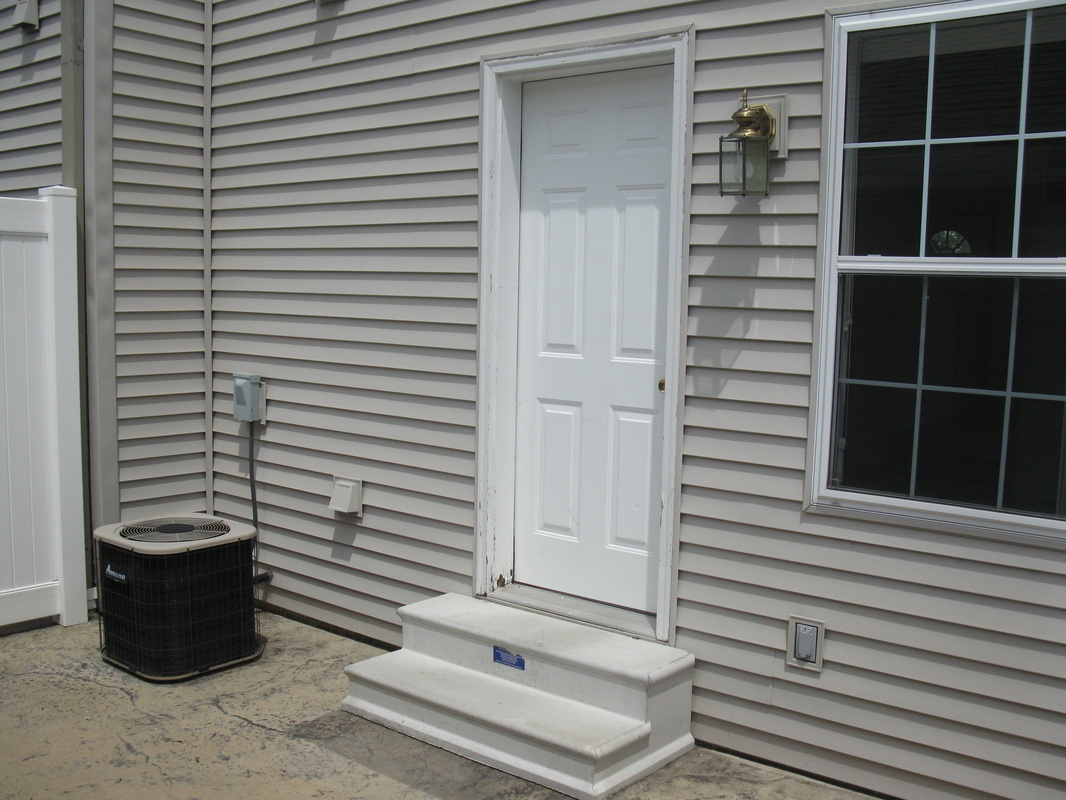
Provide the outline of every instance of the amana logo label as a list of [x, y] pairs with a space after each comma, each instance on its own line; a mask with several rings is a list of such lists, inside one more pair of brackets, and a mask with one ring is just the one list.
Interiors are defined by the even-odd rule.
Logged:
[[124, 584], [128, 583], [128, 578], [127, 574], [117, 571], [111, 564], [107, 564], [105, 567], [104, 573], [106, 577], [117, 582]]

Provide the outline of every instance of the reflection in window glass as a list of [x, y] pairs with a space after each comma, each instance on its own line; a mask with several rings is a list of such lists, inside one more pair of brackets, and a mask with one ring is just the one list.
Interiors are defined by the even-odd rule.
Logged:
[[848, 316], [846, 323], [848, 329], [846, 361], [848, 374], [851, 378], [892, 382], [915, 383], [918, 378], [917, 372], [920, 341], [919, 335], [922, 311], [923, 278], [919, 276], [873, 276], [855, 275], [844, 278], [844, 301]]
[[1011, 257], [1013, 248], [1015, 195], [1017, 168], [1017, 145], [1014, 141], [933, 145], [930, 149], [930, 162], [927, 237], [927, 247], [932, 251], [936, 243], [933, 237], [942, 232], [956, 232], [968, 241], [967, 254], [982, 257]]
[[1024, 56], [1025, 12], [997, 16], [973, 18], [937, 24], [936, 31], [932, 132], [933, 138], [962, 137], [1016, 133], [1020, 116]]
[[1022, 281], [1019, 290], [1016, 339], [1013, 366], [1013, 388], [1015, 392], [1061, 396], [1066, 394], [1066, 281], [1054, 278], [1042, 279], [1031, 278]]
[[1062, 483], [1066, 480], [1066, 318], [1066, 278], [1021, 278], [863, 274], [842, 276], [835, 419], [832, 459], [833, 486], [885, 494], [1038, 514], [1064, 514]]
[[1063, 481], [1066, 446], [1064, 439], [1066, 416], [1066, 402], [1018, 398], [1012, 404], [1004, 484], [1004, 507], [1041, 514], [1063, 514], [1066, 509]]
[[1060, 6], [1034, 10], [1032, 51], [1030, 57], [1030, 64], [1026, 126], [1028, 132], [1066, 131], [1066, 9]]
[[923, 380], [926, 385], [978, 389], [1005, 390], [1008, 378], [1010, 335], [1012, 316], [1013, 278], [988, 278], [930, 277], [928, 281], [928, 292]]
[[1021, 229], [1019, 239], [1019, 257], [1066, 257], [1066, 137], [1030, 140], [1025, 145], [1021, 215]]
[[912, 389], [858, 385], [849, 385], [840, 387], [838, 399], [838, 431], [834, 456], [834, 472], [837, 476], [837, 485], [905, 496], [910, 492], [915, 401], [916, 392]]
[[843, 216], [852, 223], [842, 231], [842, 252], [851, 255], [919, 255], [920, 241], [924, 152], [922, 147], [896, 147], [892, 148], [872, 148], [848, 151], [846, 171], [854, 173], [853, 195], [844, 199], [845, 203], [851, 203], [850, 213]]
[[851, 142], [892, 141], [920, 139], [925, 137], [926, 103], [929, 61], [929, 28], [925, 24], [870, 32], [850, 38], [848, 58], [849, 83], [854, 87], [847, 100], [845, 140]]
[[915, 481], [915, 496], [946, 501], [993, 507], [997, 506], [997, 498], [1003, 427], [1004, 397], [926, 390], [922, 395], [918, 452]]

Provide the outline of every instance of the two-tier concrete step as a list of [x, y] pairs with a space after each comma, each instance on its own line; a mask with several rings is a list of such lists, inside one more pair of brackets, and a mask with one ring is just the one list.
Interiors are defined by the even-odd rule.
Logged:
[[585, 800], [598, 800], [659, 768], [691, 748], [690, 717], [693, 656], [681, 650], [470, 597], [448, 594], [402, 608], [404, 649], [348, 666], [349, 692], [342, 708], [459, 754]]

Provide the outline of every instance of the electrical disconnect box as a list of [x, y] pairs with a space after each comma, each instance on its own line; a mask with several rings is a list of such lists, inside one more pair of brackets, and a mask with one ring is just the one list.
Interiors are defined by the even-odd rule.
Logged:
[[233, 414], [236, 420], [244, 422], [259, 422], [265, 418], [264, 387], [260, 376], [246, 373], [234, 373], [233, 400]]

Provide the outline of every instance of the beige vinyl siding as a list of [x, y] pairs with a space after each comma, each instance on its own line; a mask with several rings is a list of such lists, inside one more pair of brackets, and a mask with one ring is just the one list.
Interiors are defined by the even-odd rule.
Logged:
[[[275, 574], [265, 599], [281, 608], [378, 640], [399, 643], [397, 607], [443, 591], [471, 591], [475, 516], [479, 59], [490, 56], [696, 27], [676, 643], [697, 655], [692, 730], [701, 741], [911, 800], [997, 800], [1066, 796], [1065, 557], [1058, 551], [804, 513], [803, 498], [814, 316], [822, 103], [824, 2], [589, 0], [315, 3], [304, 0], [217, 0], [211, 6], [211, 63], [204, 65], [204, 7], [198, 2], [116, 3], [115, 60], [115, 285], [119, 436], [124, 516], [208, 507], [223, 516], [250, 519], [247, 427], [231, 419], [232, 372], [259, 372], [267, 383], [268, 419], [255, 440], [262, 561]], [[774, 164], [770, 197], [722, 199], [717, 192], [718, 143], [745, 87], [754, 95], [789, 94], [789, 158]], [[788, 615], [825, 620], [824, 670], [819, 675], [784, 665]], [[365, 480], [365, 514], [354, 521], [326, 508], [334, 474]], [[202, 82], [210, 74], [210, 141], [204, 141]], [[204, 205], [204, 147], [209, 147], [210, 205]], [[210, 264], [204, 261], [203, 221], [210, 224]]]
[[63, 183], [62, 119], [62, 48], [60, 0], [41, 0], [39, 5], [40, 27], [38, 31], [27, 32], [8, 26], [7, 21], [14, 12], [15, 0], [0, 0], [0, 139], [0, 196], [36, 197], [39, 188]]
[[[677, 644], [698, 656], [693, 727], [698, 739], [890, 794], [916, 800], [1054, 797], [1066, 793], [1066, 685], [1061, 668], [1066, 653], [1064, 559], [1061, 553], [802, 512], [815, 286], [823, 21], [821, 14], [788, 22], [790, 53], [776, 53], [783, 28], [773, 23], [699, 34], [689, 293], [688, 358], [683, 456]], [[713, 153], [742, 83], [750, 79], [752, 95], [788, 92], [790, 108], [788, 163], [775, 167], [771, 197], [757, 200], [718, 197]], [[784, 666], [788, 615], [825, 620], [827, 630], [821, 675]]]
[[199, 0], [118, 1], [114, 5], [113, 136], [115, 365], [117, 386], [118, 468], [120, 514], [123, 520], [206, 509], [204, 274], [204, 144], [205, 8]]
[[[502, 2], [483, 4], [454, 1], [316, 6], [298, 2], [215, 3], [212, 112], [212, 304], [216, 401], [215, 450], [234, 457], [217, 461], [216, 510], [248, 516], [244, 431], [228, 418], [230, 372], [260, 372], [268, 383], [269, 419], [258, 446], [264, 564], [297, 558], [270, 587], [268, 600], [295, 611], [300, 602], [337, 602], [331, 622], [367, 635], [369, 624], [387, 632], [384, 641], [399, 642], [398, 606], [446, 589], [468, 593], [472, 584], [478, 262], [477, 239], [480, 60], [484, 55], [687, 26], [699, 4], [626, 2]], [[327, 510], [334, 474], [366, 480], [363, 517], [353, 522]], [[343, 613], [348, 592], [378, 596], [378, 558], [396, 558], [406, 569], [395, 575], [394, 603]], [[299, 476], [301, 515], [289, 518], [289, 490]], [[334, 547], [304, 551], [306, 535], [334, 538]]]

